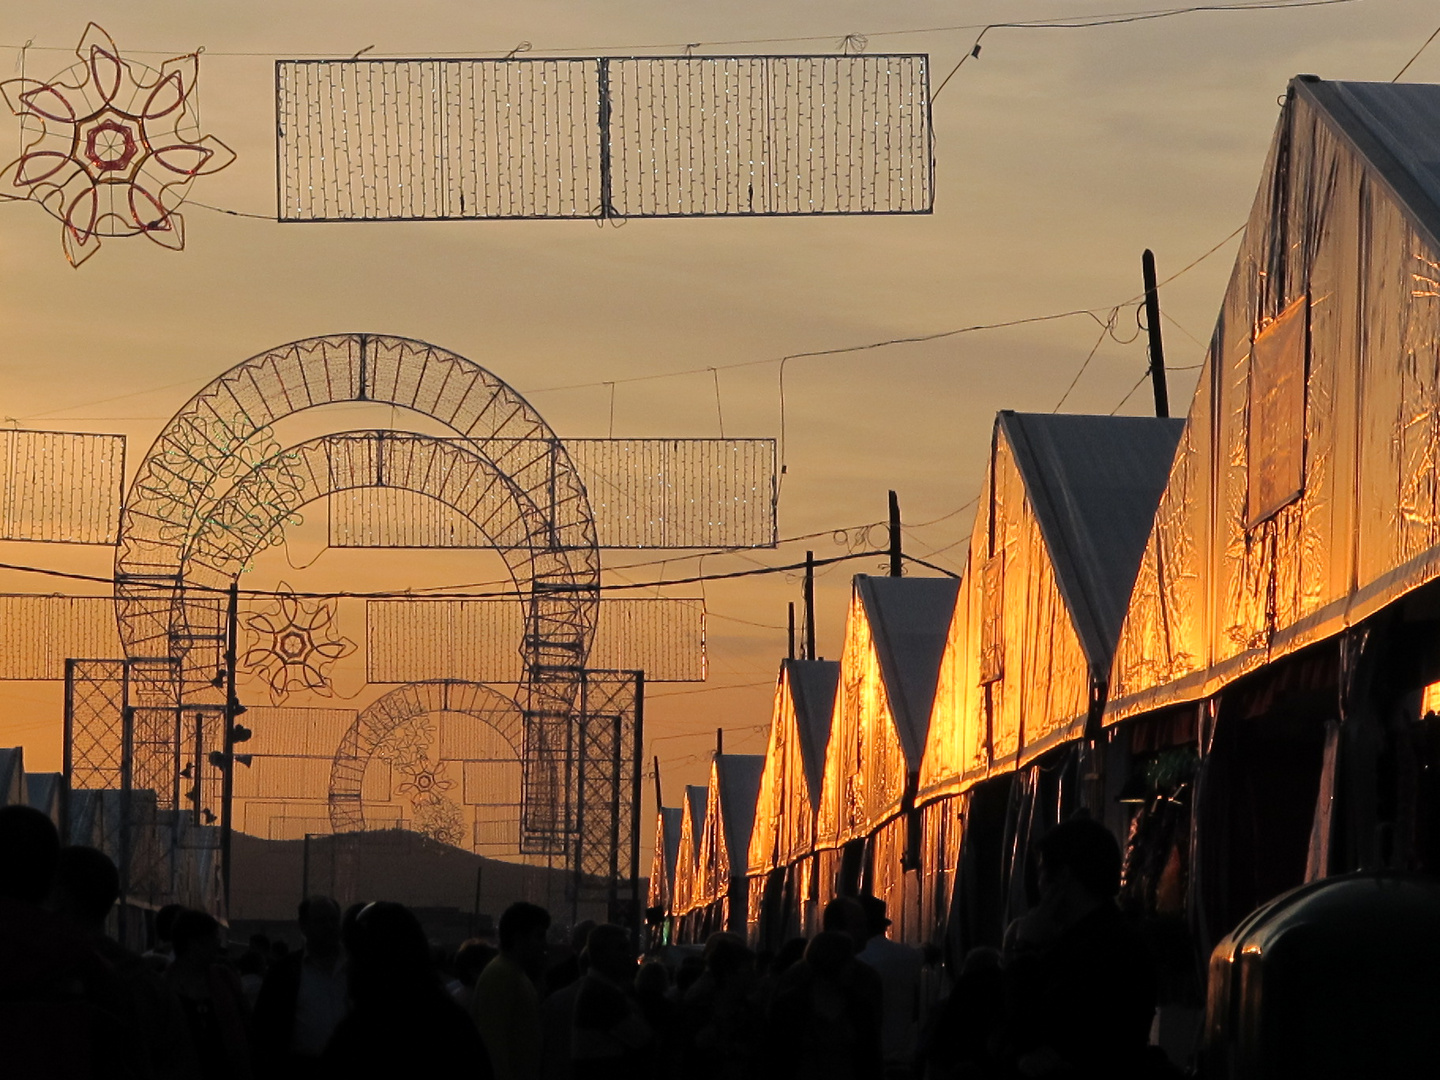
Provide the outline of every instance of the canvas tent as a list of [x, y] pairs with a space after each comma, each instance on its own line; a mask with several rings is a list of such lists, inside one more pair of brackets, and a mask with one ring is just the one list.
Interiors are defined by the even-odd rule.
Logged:
[[996, 417], [987, 477], [975, 520], [962, 591], [947, 638], [920, 780], [920, 801], [955, 794], [993, 774], [1012, 770], [1059, 744], [1083, 735], [1088, 718], [1099, 719], [1121, 622], [1183, 422], [1142, 417], [1020, 414], [1006, 411]]
[[1440, 575], [1440, 171], [1440, 85], [1331, 82], [1303, 75], [1292, 81], [1141, 570], [1117, 651], [1108, 720], [1112, 721], [1208, 696], [1248, 672], [1338, 633]]
[[683, 809], [661, 806], [657, 814], [654, 850], [648, 883], [647, 908], [656, 915], [646, 917], [653, 919], [658, 916], [660, 944], [668, 944], [673, 936], [674, 890], [676, 865], [678, 860], [684, 813]]
[[685, 799], [682, 808], [681, 830], [676, 862], [671, 914], [679, 920], [678, 936], [683, 940], [694, 939], [693, 927], [699, 917], [690, 916], [699, 906], [698, 860], [705, 826], [707, 786], [689, 785], [685, 789]]
[[888, 902], [898, 897], [910, 840], [909, 816], [934, 697], [939, 665], [959, 586], [957, 579], [855, 576], [840, 663], [841, 669], [826, 758], [816, 829], [816, 846], [819, 850], [820, 898], [857, 891], [863, 886]]
[[59, 827], [64, 778], [62, 773], [27, 773], [25, 778], [27, 804], [45, 814]]
[[748, 910], [746, 877], [747, 861], [761, 775], [765, 760], [764, 756], [717, 753], [713, 757], [706, 799], [704, 830], [698, 854], [697, 874], [698, 894], [692, 898], [705, 907], [704, 934], [721, 929], [745, 934]]
[[812, 853], [816, 812], [824, 773], [824, 762], [841, 664], [834, 661], [788, 659], [782, 662], [748, 852], [750, 930], [755, 940], [793, 936], [808, 928], [803, 905], [814, 898]]

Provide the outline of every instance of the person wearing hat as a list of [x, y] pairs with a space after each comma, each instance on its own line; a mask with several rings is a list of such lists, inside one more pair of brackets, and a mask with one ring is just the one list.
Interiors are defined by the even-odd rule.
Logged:
[[865, 913], [867, 938], [856, 958], [879, 974], [882, 987], [881, 1047], [887, 1080], [904, 1080], [912, 1075], [919, 1016], [920, 983], [923, 960], [920, 950], [888, 938], [887, 929], [891, 924], [884, 899], [864, 894], [859, 899]]

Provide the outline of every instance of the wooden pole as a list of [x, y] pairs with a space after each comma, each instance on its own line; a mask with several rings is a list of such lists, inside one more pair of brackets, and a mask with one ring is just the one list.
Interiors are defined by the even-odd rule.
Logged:
[[816, 660], [815, 634], [814, 623], [815, 619], [814, 600], [814, 551], [807, 551], [803, 595], [805, 610], [805, 626], [806, 640], [805, 659]]
[[1146, 318], [1149, 342], [1150, 370], [1154, 395], [1155, 415], [1162, 418], [1169, 418], [1168, 390], [1161, 329], [1161, 317], [1158, 299], [1158, 288], [1154, 257], [1151, 250], [1147, 249], [1142, 254], [1142, 271], [1144, 283]]
[[889, 512], [889, 577], [902, 577], [902, 546], [900, 513], [897, 493], [892, 490], [888, 492]]

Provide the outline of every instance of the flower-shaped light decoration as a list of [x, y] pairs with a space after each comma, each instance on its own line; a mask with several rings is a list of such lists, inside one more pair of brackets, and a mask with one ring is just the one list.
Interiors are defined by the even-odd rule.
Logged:
[[276, 604], [246, 616], [247, 648], [242, 659], [243, 666], [262, 675], [268, 684], [272, 701], [278, 703], [294, 690], [306, 690], [325, 696], [334, 694], [328, 671], [335, 662], [353, 653], [357, 647], [353, 641], [337, 634], [335, 602], [318, 599], [309, 603], [294, 595], [286, 584], [280, 583]]
[[46, 82], [23, 78], [0, 82], [0, 92], [21, 122], [24, 144], [21, 156], [0, 172], [0, 199], [35, 200], [63, 223], [62, 242], [66, 258], [76, 267], [98, 250], [101, 237], [144, 235], [162, 246], [179, 251], [184, 245], [184, 221], [178, 211], [195, 177], [220, 171], [236, 159], [234, 152], [213, 136], [200, 134], [194, 95], [199, 56], [197, 52], [166, 61], [159, 70], [121, 58], [113, 40], [97, 25], [90, 22], [76, 51], [80, 62]]
[[465, 841], [464, 815], [459, 806], [446, 794], [458, 785], [447, 773], [444, 763], [433, 759], [432, 754], [436, 734], [434, 725], [425, 715], [408, 719], [391, 730], [373, 751], [374, 757], [386, 762], [401, 778], [394, 790], [397, 796], [408, 798], [411, 803], [413, 830], [441, 842], [458, 846]]

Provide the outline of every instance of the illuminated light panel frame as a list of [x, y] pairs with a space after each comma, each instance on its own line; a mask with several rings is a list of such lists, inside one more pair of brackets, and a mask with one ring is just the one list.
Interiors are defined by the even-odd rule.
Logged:
[[828, 215], [930, 213], [934, 204], [934, 163], [928, 54], [828, 54], [574, 58], [281, 60], [276, 62], [277, 218], [280, 222]]

